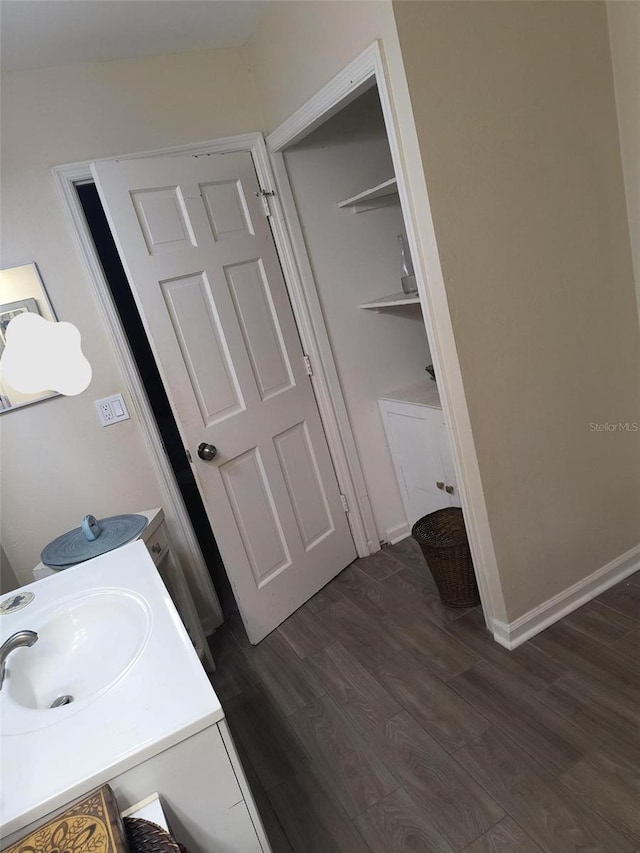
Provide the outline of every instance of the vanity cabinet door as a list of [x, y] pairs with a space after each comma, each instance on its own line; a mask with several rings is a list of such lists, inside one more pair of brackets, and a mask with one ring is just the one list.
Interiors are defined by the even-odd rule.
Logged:
[[155, 791], [159, 794], [167, 820], [174, 836], [193, 853], [271, 853], [268, 843], [260, 838], [250, 814], [239, 779], [240, 772], [233, 766], [218, 725], [214, 724], [109, 781], [122, 811]]

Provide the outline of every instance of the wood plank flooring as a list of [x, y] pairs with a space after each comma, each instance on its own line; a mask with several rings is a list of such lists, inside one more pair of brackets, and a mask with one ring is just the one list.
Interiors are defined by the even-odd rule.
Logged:
[[218, 668], [213, 678], [275, 853], [640, 853], [640, 573], [634, 575], [511, 653], [496, 644], [486, 630], [479, 608], [459, 612], [442, 606], [419, 549], [410, 538], [365, 560], [357, 560], [257, 647], [250, 647], [238, 616], [229, 619], [211, 641]]

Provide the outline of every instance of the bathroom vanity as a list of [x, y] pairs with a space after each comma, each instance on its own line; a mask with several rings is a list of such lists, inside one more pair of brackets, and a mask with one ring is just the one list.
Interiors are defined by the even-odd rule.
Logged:
[[[11, 609], [0, 617], [0, 642], [20, 630], [34, 630], [39, 638], [31, 648], [18, 648], [8, 657], [8, 675], [0, 693], [1, 755], [0, 837], [3, 850], [71, 801], [108, 781], [123, 811], [157, 790], [174, 836], [194, 853], [268, 853], [270, 848], [218, 699], [143, 541], [138, 541], [17, 590], [0, 601]], [[50, 707], [61, 696], [73, 696], [71, 703]]]

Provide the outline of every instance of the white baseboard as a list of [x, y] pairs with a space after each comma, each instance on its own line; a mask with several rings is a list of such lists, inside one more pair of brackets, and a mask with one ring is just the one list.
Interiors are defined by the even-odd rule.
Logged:
[[585, 578], [508, 624], [497, 620], [493, 620], [493, 636], [498, 643], [510, 650], [515, 648], [614, 585], [640, 569], [640, 544], [639, 544]]
[[392, 545], [406, 538], [410, 535], [411, 531], [409, 524], [406, 522], [395, 526], [386, 530], [385, 535], [387, 541]]

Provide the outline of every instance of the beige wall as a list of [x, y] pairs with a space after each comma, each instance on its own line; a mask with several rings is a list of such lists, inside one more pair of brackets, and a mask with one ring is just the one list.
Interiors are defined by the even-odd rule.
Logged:
[[262, 124], [253, 86], [241, 51], [208, 51], [136, 60], [59, 67], [4, 74], [2, 82], [2, 268], [36, 261], [58, 317], [77, 324], [83, 336], [83, 347], [94, 369], [90, 389], [79, 397], [53, 399], [0, 417], [1, 466], [3, 495], [0, 540], [19, 579], [26, 582], [43, 546], [53, 537], [76, 525], [87, 511], [99, 516], [148, 508], [163, 503], [134, 412], [131, 421], [101, 429], [92, 401], [124, 388], [113, 351], [98, 314], [50, 173], [52, 165], [182, 144], [258, 130]]
[[13, 590], [19, 585], [12, 568], [1, 545], [0, 546], [0, 595], [3, 595]]
[[375, 40], [395, 35], [395, 26], [390, 2], [371, 0], [305, 0], [301, 2], [282, 0], [273, 3], [255, 34], [246, 46], [246, 53], [259, 95], [265, 119], [266, 132], [271, 132]]
[[638, 310], [640, 315], [640, 3], [635, 0], [616, 0], [616, 2], [607, 2], [607, 12], [621, 150], [635, 276]]
[[397, 2], [394, 8], [414, 111], [452, 319], [509, 621], [514, 619], [637, 545], [640, 538], [640, 432], [593, 432], [590, 423], [640, 422], [640, 350], [605, 10], [604, 4], [573, 2], [424, 3]]

